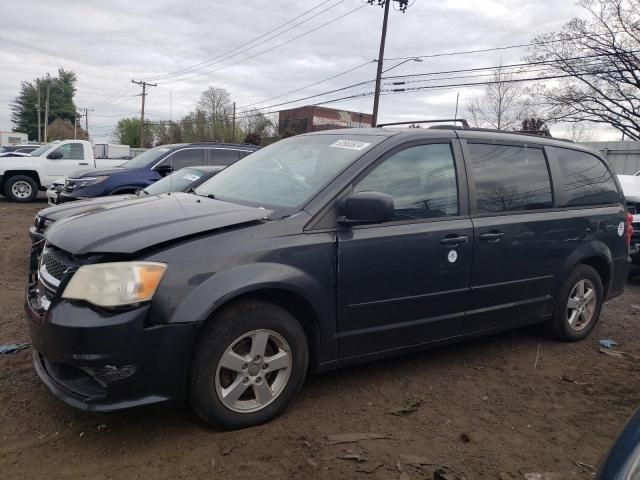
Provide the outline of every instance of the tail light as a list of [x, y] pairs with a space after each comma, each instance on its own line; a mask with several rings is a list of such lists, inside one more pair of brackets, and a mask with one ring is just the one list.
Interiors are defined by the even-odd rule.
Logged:
[[627, 213], [626, 218], [626, 242], [628, 247], [632, 246], [631, 245], [631, 239], [633, 235], [633, 215], [629, 213]]

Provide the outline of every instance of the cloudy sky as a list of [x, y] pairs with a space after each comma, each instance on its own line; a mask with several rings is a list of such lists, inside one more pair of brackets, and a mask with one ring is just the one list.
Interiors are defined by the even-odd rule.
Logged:
[[[126, 0], [25, 0], [1, 1], [0, 60], [0, 131], [11, 130], [9, 104], [18, 92], [20, 83], [63, 67], [78, 73], [76, 106], [94, 108], [89, 117], [91, 136], [98, 141], [111, 134], [119, 117], [139, 115], [141, 89], [130, 81], [135, 78], [159, 83], [147, 96], [147, 118], [153, 120], [176, 119], [192, 110], [201, 92], [209, 86], [227, 88], [241, 113], [257, 101], [260, 107], [287, 108], [373, 91], [373, 83], [277, 107], [273, 105], [374, 79], [376, 65], [370, 61], [377, 56], [383, 10], [359, 0], [262, 0], [224, 1]], [[393, 10], [390, 15], [385, 68], [399, 64], [401, 58], [524, 44], [540, 33], [558, 29], [571, 18], [584, 13], [570, 0], [415, 0], [405, 14]], [[453, 115], [458, 91], [462, 107], [476, 92], [471, 86], [384, 96], [381, 100], [380, 121], [446, 117]], [[407, 61], [386, 75], [403, 75], [518, 63], [527, 52], [525, 47], [482, 53], [425, 58], [422, 62]], [[367, 112], [372, 110], [372, 97], [368, 96], [326, 104], [330, 106]], [[280, 96], [349, 70], [353, 71], [286, 96]], [[451, 79], [450, 75], [431, 83], [457, 83], [479, 79]], [[596, 133], [599, 138], [618, 137], [605, 131]]]

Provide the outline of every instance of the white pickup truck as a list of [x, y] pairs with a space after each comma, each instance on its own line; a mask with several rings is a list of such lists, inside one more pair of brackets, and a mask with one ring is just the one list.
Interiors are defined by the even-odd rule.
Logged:
[[37, 197], [38, 190], [44, 190], [56, 180], [67, 176], [73, 172], [84, 169], [97, 168], [109, 168], [118, 166], [127, 161], [122, 159], [95, 159], [93, 147], [89, 141], [79, 140], [65, 140], [51, 142], [33, 151], [30, 156], [22, 157], [9, 157], [0, 159], [0, 191], [8, 200], [18, 202], [31, 202]]

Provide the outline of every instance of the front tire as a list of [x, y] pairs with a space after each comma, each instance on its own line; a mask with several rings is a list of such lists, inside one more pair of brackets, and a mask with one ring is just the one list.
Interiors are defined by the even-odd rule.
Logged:
[[34, 201], [38, 193], [38, 186], [34, 179], [25, 175], [15, 175], [6, 180], [4, 187], [4, 196], [10, 201], [15, 202], [26, 203]]
[[595, 326], [599, 318], [603, 303], [604, 291], [601, 278], [595, 269], [587, 265], [581, 264], [574, 268], [568, 277], [564, 285], [559, 292], [556, 305], [550, 325], [552, 334], [560, 340], [570, 342], [581, 340], [588, 336]]
[[274, 418], [284, 411], [304, 382], [308, 363], [308, 348], [306, 336], [300, 324], [289, 312], [274, 304], [256, 300], [246, 300], [224, 308], [205, 326], [196, 343], [190, 369], [189, 388], [189, 401], [194, 412], [209, 425], [230, 429], [237, 429], [262, 424]]

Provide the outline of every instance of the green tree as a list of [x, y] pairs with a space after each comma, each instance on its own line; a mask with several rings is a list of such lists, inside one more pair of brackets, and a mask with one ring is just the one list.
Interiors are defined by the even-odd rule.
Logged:
[[[131, 117], [133, 118], [124, 118], [119, 120], [116, 129], [115, 133], [119, 143], [127, 145], [136, 146], [140, 145], [140, 130], [141, 120], [138, 118]], [[153, 146], [155, 134], [153, 125], [145, 122], [144, 143], [145, 147], [149, 148]]]
[[[59, 68], [56, 78], [47, 73], [47, 74], [32, 81], [23, 81], [18, 95], [11, 104], [11, 119], [15, 126], [14, 131], [27, 133], [30, 139], [38, 139], [38, 91], [40, 94], [40, 118], [43, 127], [45, 120], [48, 125], [58, 118], [72, 122], [76, 116], [77, 110], [73, 100], [76, 90], [77, 77], [74, 72]], [[44, 114], [47, 89], [49, 90], [49, 114], [46, 120]]]

